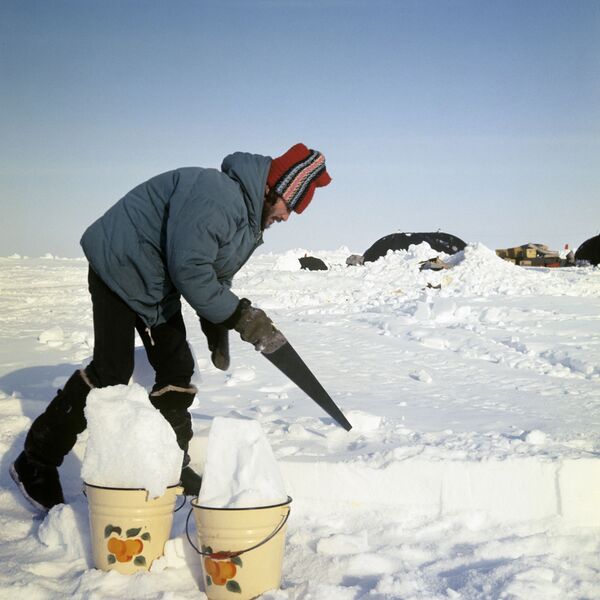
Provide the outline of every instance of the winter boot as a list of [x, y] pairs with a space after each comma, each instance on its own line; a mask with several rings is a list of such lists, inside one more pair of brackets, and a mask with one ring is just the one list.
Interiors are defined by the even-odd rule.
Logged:
[[57, 467], [44, 465], [35, 462], [28, 459], [24, 450], [10, 467], [10, 475], [17, 485], [26, 499], [39, 511], [46, 512], [55, 505], [64, 503], [64, 499]]
[[195, 386], [186, 388], [169, 385], [154, 391], [150, 395], [151, 402], [169, 423], [175, 432], [178, 445], [184, 452], [181, 475], [181, 482], [185, 495], [197, 496], [201, 486], [202, 478], [189, 466], [190, 458], [188, 453], [189, 443], [193, 435], [191, 416], [187, 410], [192, 403], [197, 390]]
[[35, 419], [26, 437], [24, 450], [11, 467], [10, 474], [24, 495], [37, 509], [48, 510], [53, 506], [64, 502], [57, 467], [61, 465], [65, 456], [73, 447], [77, 439], [77, 435], [86, 428], [84, 409], [87, 396], [92, 386], [84, 371], [76, 371], [52, 400], [44, 412]]

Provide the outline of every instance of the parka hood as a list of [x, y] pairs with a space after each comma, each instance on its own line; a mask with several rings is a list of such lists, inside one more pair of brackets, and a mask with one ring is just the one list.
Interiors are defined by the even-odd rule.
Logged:
[[252, 229], [259, 234], [261, 228], [261, 220], [265, 194], [265, 190], [269, 169], [272, 161], [271, 157], [243, 152], [236, 152], [225, 157], [220, 170], [240, 184], [248, 210], [249, 220]]

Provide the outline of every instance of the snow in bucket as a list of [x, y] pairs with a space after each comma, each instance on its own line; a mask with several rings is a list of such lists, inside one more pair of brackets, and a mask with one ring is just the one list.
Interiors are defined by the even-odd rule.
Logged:
[[172, 428], [150, 402], [146, 390], [137, 384], [114, 386], [90, 392], [86, 408], [89, 435], [82, 468], [82, 476], [85, 482], [85, 493], [88, 499], [93, 558], [96, 568], [103, 570], [116, 570], [124, 574], [132, 574], [149, 568], [154, 560], [161, 556], [170, 533], [176, 496], [183, 490], [177, 484], [179, 480], [183, 455]]
[[148, 490], [150, 497], [155, 498], [162, 495], [168, 487], [179, 483], [183, 454], [177, 443], [174, 431], [158, 410], [153, 407], [144, 388], [137, 384], [130, 384], [91, 390], [88, 397], [85, 411], [88, 427], [88, 439], [81, 472], [82, 478], [88, 484], [104, 487], [125, 488], [142, 488]]
[[274, 505], [287, 501], [287, 495], [282, 476], [270, 446], [258, 421], [220, 417], [215, 417], [210, 428], [202, 485], [198, 499], [198, 505], [214, 508], [248, 508]]
[[285, 526], [290, 513], [290, 499], [286, 494], [282, 476], [268, 441], [258, 421], [218, 417], [213, 420], [209, 433], [203, 483], [198, 500], [192, 503], [199, 547], [195, 549], [203, 555], [202, 560], [206, 593], [209, 600], [226, 600], [232, 592], [244, 600], [255, 597], [280, 585], [285, 538]]

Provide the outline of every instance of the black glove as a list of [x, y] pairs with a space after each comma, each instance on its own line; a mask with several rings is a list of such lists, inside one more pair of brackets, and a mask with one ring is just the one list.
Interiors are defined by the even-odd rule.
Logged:
[[228, 328], [222, 324], [215, 324], [200, 316], [201, 328], [207, 339], [208, 347], [211, 352], [211, 360], [215, 367], [221, 370], [227, 370], [230, 365], [229, 345], [228, 334]]
[[237, 309], [230, 318], [222, 324], [226, 327], [234, 329], [239, 332], [242, 340], [251, 343], [257, 351], [269, 354], [278, 349], [286, 343], [286, 339], [280, 331], [276, 329], [273, 323], [263, 310], [253, 307], [248, 299], [244, 298], [240, 300]]

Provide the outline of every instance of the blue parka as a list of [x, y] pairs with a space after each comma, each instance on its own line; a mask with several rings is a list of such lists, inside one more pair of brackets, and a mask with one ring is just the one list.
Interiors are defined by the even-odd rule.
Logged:
[[224, 158], [221, 170], [192, 167], [176, 169], [154, 177], [130, 191], [85, 231], [80, 243], [90, 264], [97, 275], [141, 317], [149, 328], [165, 322], [181, 308], [180, 297], [184, 298], [199, 315], [215, 323], [222, 322], [232, 315], [240, 299], [230, 290], [232, 278], [262, 241], [261, 221], [266, 182], [272, 158], [260, 155], [238, 152]]

